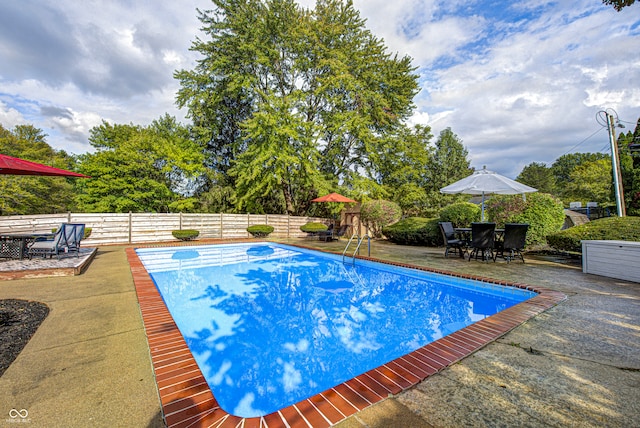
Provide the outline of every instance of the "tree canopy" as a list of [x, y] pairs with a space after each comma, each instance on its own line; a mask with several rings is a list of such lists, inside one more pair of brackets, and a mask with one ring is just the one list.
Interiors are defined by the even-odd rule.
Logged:
[[197, 208], [196, 200], [190, 196], [193, 192], [191, 180], [203, 171], [202, 166], [203, 156], [199, 146], [189, 137], [187, 129], [176, 122], [174, 118], [166, 116], [155, 121], [148, 127], [136, 125], [114, 125], [104, 122], [91, 130], [90, 144], [96, 149], [96, 153], [88, 153], [80, 157], [80, 170], [93, 178], [83, 182], [77, 199], [79, 208], [87, 212], [165, 212], [192, 211]]
[[388, 150], [392, 135], [402, 135], [403, 122], [413, 112], [412, 100], [419, 88], [410, 57], [389, 54], [382, 41], [365, 28], [364, 22], [350, 0], [319, 0], [313, 10], [302, 9], [294, 0], [213, 0], [214, 10], [198, 12], [206, 39], [196, 39], [191, 48], [203, 55], [194, 70], [179, 70], [175, 75], [181, 86], [177, 98], [178, 106], [187, 108], [196, 134], [203, 140], [207, 156], [206, 163], [214, 172], [202, 190], [209, 192], [214, 187], [232, 189], [236, 210], [279, 212], [302, 214], [308, 210], [312, 198], [341, 186], [345, 189], [374, 188], [378, 186], [388, 160], [378, 154]]
[[543, 163], [534, 162], [522, 168], [523, 169], [516, 179], [517, 181], [535, 188], [539, 191], [545, 193], [555, 193], [556, 187], [556, 179], [552, 170]]
[[[0, 190], [5, 196], [0, 206], [2, 214], [31, 214], [76, 209], [92, 212], [174, 211], [281, 213], [297, 215], [331, 215], [331, 205], [310, 203], [313, 198], [336, 190], [361, 202], [386, 199], [398, 204], [406, 215], [434, 215], [441, 208], [465, 196], [441, 195], [439, 189], [472, 173], [467, 150], [451, 128], [441, 131], [434, 143], [431, 127], [406, 125], [414, 109], [413, 100], [418, 91], [418, 79], [410, 57], [389, 52], [383, 41], [371, 33], [351, 0], [318, 0], [312, 9], [304, 9], [293, 0], [212, 0], [212, 10], [198, 11], [202, 33], [190, 48], [201, 55], [194, 69], [174, 72], [180, 87], [175, 99], [178, 106], [187, 110], [192, 123], [186, 127], [167, 115], [147, 126], [103, 123], [91, 130], [90, 143], [95, 151], [76, 157], [51, 149], [42, 130], [24, 124], [8, 130], [0, 126], [0, 149], [4, 153], [67, 169], [76, 169], [94, 178], [87, 180], [41, 177], [0, 177]], [[577, 153], [559, 157], [551, 167], [534, 162], [524, 168], [517, 180], [568, 201], [575, 200], [611, 201], [609, 154]], [[640, 213], [640, 156], [628, 146], [640, 143], [640, 121], [633, 133], [621, 134], [618, 140], [628, 212]], [[619, 10], [635, 2], [603, 0]]]
[[635, 0], [603, 0], [604, 5], [609, 5], [613, 6], [614, 9], [619, 12], [620, 11], [624, 8], [633, 5], [635, 2]]

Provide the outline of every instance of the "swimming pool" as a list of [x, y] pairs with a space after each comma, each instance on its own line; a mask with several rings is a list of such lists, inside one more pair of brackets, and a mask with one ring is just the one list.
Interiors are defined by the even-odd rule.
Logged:
[[137, 249], [138, 255], [157, 287], [221, 407], [230, 413], [244, 418], [266, 415], [332, 387], [415, 350], [448, 334], [536, 295], [530, 291], [358, 260], [355, 264], [343, 263], [341, 257], [277, 244], [258, 243], [191, 247]]

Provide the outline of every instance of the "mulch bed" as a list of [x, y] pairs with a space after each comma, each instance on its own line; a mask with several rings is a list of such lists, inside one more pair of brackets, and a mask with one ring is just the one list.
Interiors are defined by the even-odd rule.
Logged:
[[14, 361], [47, 316], [49, 312], [49, 308], [45, 304], [38, 302], [13, 299], [7, 299], [5, 300], [0, 300], [0, 345], [0, 375], [1, 377], [13, 361]]

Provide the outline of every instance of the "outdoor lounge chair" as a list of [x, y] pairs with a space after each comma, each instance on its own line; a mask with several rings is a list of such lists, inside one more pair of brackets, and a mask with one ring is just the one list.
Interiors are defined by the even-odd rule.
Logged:
[[85, 224], [62, 223], [56, 232], [52, 240], [38, 240], [30, 244], [28, 249], [28, 253], [30, 260], [34, 255], [46, 257], [47, 255], [51, 258], [55, 254], [59, 260], [61, 254], [75, 252], [77, 257], [79, 257], [80, 243], [84, 236]]
[[508, 261], [508, 263], [516, 257], [520, 257], [524, 264], [524, 258], [522, 252], [524, 249], [526, 242], [526, 235], [528, 230], [529, 224], [506, 223], [505, 226], [504, 237], [503, 241], [497, 243], [497, 250], [494, 259], [499, 255]]
[[474, 222], [472, 224], [471, 239], [471, 243], [470, 245], [472, 249], [469, 258], [469, 262], [474, 256], [477, 261], [479, 254], [485, 262], [492, 258], [495, 263], [495, 259], [493, 254], [493, 250], [495, 238], [495, 223], [480, 223]]
[[449, 251], [452, 248], [454, 253], [458, 253], [460, 257], [463, 257], [466, 252], [467, 243], [463, 240], [456, 237], [452, 222], [438, 222], [439, 226], [446, 249], [445, 250], [445, 257], [448, 257]]

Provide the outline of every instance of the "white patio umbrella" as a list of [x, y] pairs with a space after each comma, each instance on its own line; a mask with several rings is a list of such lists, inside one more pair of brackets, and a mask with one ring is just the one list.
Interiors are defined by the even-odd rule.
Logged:
[[482, 195], [481, 221], [484, 221], [484, 213], [485, 195], [490, 194], [524, 194], [538, 191], [536, 189], [515, 181], [489, 170], [484, 166], [482, 170], [476, 171], [471, 175], [445, 187], [439, 190], [441, 193], [450, 194], [461, 194]]

